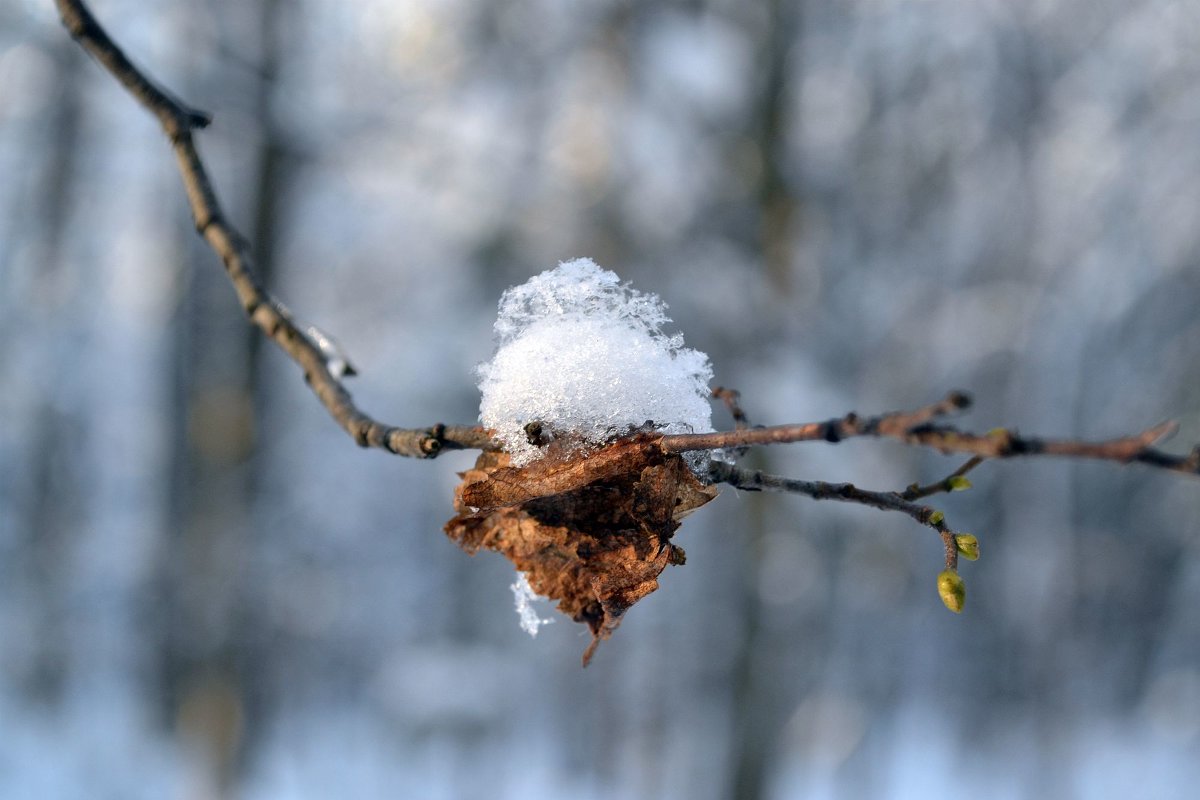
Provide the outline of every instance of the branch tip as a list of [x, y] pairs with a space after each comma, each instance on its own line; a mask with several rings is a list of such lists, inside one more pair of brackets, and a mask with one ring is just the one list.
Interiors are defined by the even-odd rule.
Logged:
[[357, 445], [363, 448], [370, 446], [370, 433], [372, 425], [370, 421], [366, 420], [360, 420], [352, 427], [351, 434]]
[[1180, 427], [1178, 422], [1174, 420], [1167, 420], [1143, 432], [1142, 437], [1145, 442], [1147, 447], [1169, 439], [1177, 433]]
[[213, 121], [213, 115], [209, 112], [190, 108], [185, 111], [188, 127], [192, 129], [203, 129], [208, 127]]

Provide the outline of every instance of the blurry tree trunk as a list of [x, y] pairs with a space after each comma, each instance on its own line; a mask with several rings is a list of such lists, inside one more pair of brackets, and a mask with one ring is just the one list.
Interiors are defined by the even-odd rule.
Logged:
[[[733, 699], [733, 715], [730, 738], [733, 757], [730, 796], [739, 800], [751, 800], [763, 797], [776, 720], [778, 706], [764, 700], [772, 688], [766, 676], [770, 637], [763, 637], [764, 611], [759, 591], [766, 539], [766, 503], [760, 503], [747, 510], [743, 518], [742, 621], [743, 634], [738, 656], [733, 665], [732, 683]], [[759, 462], [765, 460], [760, 452], [749, 457], [753, 468], [760, 468]]]
[[759, 218], [759, 240], [763, 264], [776, 297], [789, 298], [793, 287], [794, 228], [798, 215], [797, 195], [787, 176], [789, 132], [787, 118], [790, 95], [789, 71], [792, 52], [800, 48], [802, 0], [769, 0], [766, 20], [764, 48], [759, 72], [763, 77], [757, 108], [754, 134], [762, 162], [761, 181], [758, 192]]
[[[253, 739], [257, 691], [252, 679], [263, 677], [253, 625], [258, 616], [247, 567], [255, 502], [262, 459], [256, 431], [265, 406], [263, 370], [258, 368], [259, 355], [268, 342], [245, 323], [222, 272], [211, 269], [211, 255], [189, 230], [181, 233], [189, 264], [182, 303], [175, 325], [175, 374], [173, 380], [177, 426], [173, 437], [171, 530], [173, 534], [166, 558], [168, 608], [164, 618], [162, 681], [166, 713], [199, 758], [205, 784], [222, 796], [227, 793]], [[233, 69], [217, 79], [240, 88], [259, 126], [252, 177], [234, 188], [231, 207], [249, 216], [260, 279], [270, 288], [275, 280], [277, 228], [287, 180], [286, 142], [270, 116], [271, 96], [277, 84], [280, 56], [278, 37], [283, 0], [267, 0], [248, 8], [232, 2], [217, 10], [222, 25], [257, 30], [257, 70]]]
[[[757, 195], [758, 205], [756, 243], [771, 295], [781, 301], [779, 308], [787, 308], [793, 286], [794, 228], [796, 213], [796, 194], [786, 172], [788, 139], [787, 118], [790, 60], [801, 36], [801, 0], [770, 0], [761, 23], [760, 67], [756, 72], [761, 78], [752, 133], [763, 165]], [[770, 636], [763, 633], [764, 610], [760, 593], [760, 579], [764, 560], [770, 509], [780, 503], [777, 497], [746, 510], [742, 527], [744, 551], [743, 586], [743, 643], [733, 669], [733, 715], [731, 737], [732, 765], [730, 798], [753, 800], [764, 797], [772, 760], [784, 720], [782, 704], [771, 698], [778, 691], [774, 666], [777, 662]], [[754, 468], [770, 472], [770, 454], [759, 449], [746, 460]], [[785, 325], [787, 320], [774, 319], [772, 325]]]
[[[81, 435], [82, 422], [75, 413], [68, 392], [42, 394], [33, 422], [27, 468], [33, 479], [27, 527], [32, 564], [28, 573], [33, 600], [28, 606], [36, 611], [34, 655], [25, 678], [30, 695], [51, 702], [58, 699], [67, 676], [69, 647], [64, 605], [69, 595], [69, 532], [80, 527], [78, 487], [87, 484], [79, 470], [79, 460], [69, 455]], [[81, 288], [70, 273], [71, 260], [65, 253], [74, 194], [83, 112], [80, 73], [81, 57], [72, 42], [51, 45], [55, 75], [48, 82], [59, 90], [49, 109], [44, 170], [36, 196], [42, 200], [32, 212], [37, 228], [34, 262], [34, 318], [27, 323], [43, 330], [42, 341], [51, 345], [38, 366], [47, 373], [60, 373], [72, 367], [54, 351], [73, 335], [79, 325]], [[62, 387], [69, 382], [53, 376], [41, 378], [47, 386]]]

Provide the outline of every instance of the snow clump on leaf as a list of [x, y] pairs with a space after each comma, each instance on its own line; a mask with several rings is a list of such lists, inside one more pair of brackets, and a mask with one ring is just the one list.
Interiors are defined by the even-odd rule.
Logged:
[[482, 424], [492, 429], [517, 467], [539, 458], [539, 448], [531, 442], [525, 426], [535, 422], [553, 436], [568, 436], [584, 445], [598, 445], [651, 421], [665, 433], [712, 431], [709, 382], [713, 372], [706, 354], [684, 346], [681, 334], [667, 335], [661, 330], [668, 321], [665, 304], [656, 295], [643, 293], [621, 284], [618, 276], [587, 259], [574, 259], [503, 293], [494, 330], [498, 347], [491, 361], [478, 366]]

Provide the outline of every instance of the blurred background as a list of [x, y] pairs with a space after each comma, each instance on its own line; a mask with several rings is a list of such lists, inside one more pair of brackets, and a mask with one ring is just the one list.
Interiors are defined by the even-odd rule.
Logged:
[[[49, 0], [0, 1], [0, 478], [0, 796], [7, 798], [918, 798], [1179, 798], [1200, 779], [1200, 482], [1138, 468], [1035, 460], [987, 464], [972, 474], [976, 489], [938, 500], [952, 526], [978, 534], [984, 558], [962, 567], [970, 598], [961, 617], [945, 612], [935, 592], [941, 541], [899, 514], [729, 491], [687, 520], [676, 539], [689, 553], [581, 671], [586, 630], [562, 618], [531, 641], [513, 613], [510, 566], [494, 553], [469, 558], [441, 534], [465, 453], [423, 463], [360, 450], [327, 417], [291, 363], [247, 326], [218, 262], [194, 233], [170, 150], [154, 121], [66, 37]], [[588, 256], [666, 301], [688, 344], [711, 354], [717, 383], [738, 388], [753, 422], [779, 424], [923, 405], [958, 387], [977, 397], [968, 426], [1101, 439], [1178, 418], [1180, 453], [1200, 438], [1200, 9], [1166, 0], [705, 1], [554, 0], [96, 0], [92, 9], [139, 64], [216, 121], [198, 140], [232, 219], [251, 240], [268, 284], [299, 315], [337, 338], [362, 372], [349, 386], [366, 411], [400, 426], [475, 421], [474, 366], [489, 357], [499, 292], [567, 258]], [[890, 490], [943, 477], [961, 462], [882, 441], [764, 449], [750, 463], [782, 474]]]

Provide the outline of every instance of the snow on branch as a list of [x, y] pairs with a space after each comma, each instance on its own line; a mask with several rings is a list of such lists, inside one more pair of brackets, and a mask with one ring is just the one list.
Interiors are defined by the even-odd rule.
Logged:
[[[660, 330], [666, 319], [659, 299], [618, 286], [614, 275], [581, 258], [548, 284], [510, 291], [497, 330], [501, 346], [494, 361], [480, 368], [484, 395], [483, 416], [520, 460], [530, 454], [510, 429], [518, 419], [527, 419], [520, 429], [531, 438], [541, 416], [572, 412], [576, 432], [588, 429], [582, 438], [595, 444], [600, 431], [613, 431], [652, 419], [666, 431], [660, 442], [666, 452], [681, 453], [817, 440], [832, 442], [859, 436], [887, 437], [949, 453], [968, 453], [984, 458], [1048, 455], [1139, 463], [1172, 471], [1200, 475], [1200, 446], [1186, 456], [1174, 456], [1151, 447], [1174, 430], [1174, 423], [1164, 423], [1132, 436], [1099, 443], [1029, 438], [1001, 429], [981, 436], [932, 422], [936, 419], [967, 407], [971, 399], [959, 391], [928, 407], [863, 419], [854, 414], [824, 422], [748, 428], [731, 390], [717, 389], [713, 395], [729, 404], [739, 428], [731, 432], [711, 432], [709, 412], [694, 404], [696, 390], [712, 374], [706, 355], [683, 347], [681, 337], [666, 337]], [[499, 446], [490, 430], [476, 424], [407, 429], [380, 423], [358, 408], [340, 379], [356, 373], [320, 330], [299, 324], [288, 309], [265, 289], [255, 272], [249, 245], [225, 216], [191, 134], [209, 125], [210, 115], [181, 103], [134, 65], [106, 33], [82, 0], [55, 0], [66, 29], [159, 121], [174, 148], [196, 229], [222, 261], [247, 317], [303, 369], [306, 381], [337, 422], [362, 446], [378, 447], [399, 455], [429, 458], [446, 449], [492, 449]], [[501, 385], [498, 376], [513, 374], [505, 358], [522, 341], [551, 369], [571, 364], [545, 344], [553, 335], [567, 336], [577, 355], [591, 358], [589, 370], [602, 363], [606, 378], [574, 387], [560, 385], [562, 376], [528, 376], [525, 386]], [[579, 397], [615, 389], [628, 399], [636, 391], [657, 393], [645, 407], [646, 418], [626, 403], [614, 414], [603, 407], [611, 398]], [[538, 332], [533, 325], [537, 311], [551, 310], [562, 318]], [[551, 406], [537, 407], [539, 393], [548, 387], [578, 394], [552, 397]], [[631, 363], [622, 346], [640, 348], [649, 342], [648, 361]], [[617, 355], [626, 359], [623, 372], [608, 364]], [[566, 323], [601, 327], [603, 331], [581, 331]], [[641, 384], [621, 383], [632, 371]], [[613, 320], [623, 320], [629, 330], [617, 330]], [[514, 403], [531, 404], [518, 414]], [[691, 433], [673, 433], [672, 428], [687, 428]]]
[[[634, 603], [656, 589], [664, 568], [685, 563], [684, 551], [670, 540], [684, 515], [712, 500], [720, 483], [751, 491], [779, 491], [897, 511], [936, 531], [944, 544], [945, 566], [936, 583], [945, 606], [961, 612], [966, 592], [958, 571], [959, 555], [972, 561], [980, 555], [977, 538], [948, 527], [943, 512], [917, 501], [972, 486], [966, 475], [987, 460], [1043, 455], [1133, 463], [1179, 473], [1200, 475], [1200, 445], [1183, 457], [1154, 447], [1177, 428], [1166, 422], [1137, 434], [1100, 442], [1028, 437], [1003, 427], [980, 435], [944, 423], [944, 418], [968, 408], [971, 398], [959, 391], [923, 408], [865, 417], [854, 414], [819, 422], [751, 428], [733, 390], [707, 388], [713, 372], [706, 355], [683, 346], [682, 335], [664, 333], [665, 306], [656, 296], [637, 292], [585, 258], [566, 263], [504, 293], [496, 326], [497, 350], [492, 360], [479, 368], [482, 424], [408, 429], [379, 422], [358, 408], [341, 380], [356, 373], [347, 358], [320, 329], [299, 323], [257, 277], [248, 243], [226, 218], [192, 137], [211, 117], [176, 100], [129, 60], [96, 21], [82, 0], [55, 0], [67, 31], [158, 119], [173, 148], [197, 231], [220, 258], [248, 319], [300, 366], [307, 382], [335, 421], [360, 445], [410, 457], [431, 458], [450, 448], [484, 451], [455, 492], [455, 515], [444, 530], [468, 552], [492, 549], [508, 557], [523, 576], [514, 589], [527, 631], [543, 623], [527, 606], [534, 594], [555, 600], [560, 611], [589, 627], [594, 637], [583, 657], [585, 664]], [[833, 443], [856, 437], [884, 438], [971, 458], [942, 480], [897, 491], [868, 491], [850, 484], [800, 480], [743, 469], [727, 461], [753, 446], [814, 441]], [[722, 400], [735, 420], [735, 431], [712, 430], [710, 401]]]
[[541, 426], [538, 441], [545, 442], [558, 435], [571, 435], [582, 445], [595, 447], [653, 421], [666, 433], [712, 432], [709, 382], [713, 371], [706, 354], [683, 346], [682, 334], [666, 335], [666, 307], [656, 295], [642, 293], [620, 283], [618, 276], [587, 259], [574, 259], [504, 292], [494, 328], [498, 347], [493, 359], [479, 367], [482, 423], [491, 430], [519, 467], [540, 456], [539, 447], [525, 431], [530, 424]]

